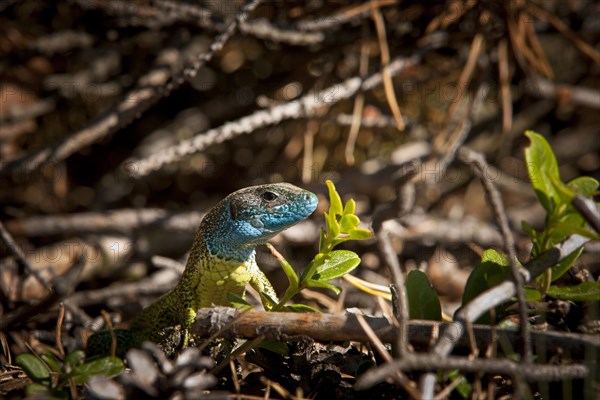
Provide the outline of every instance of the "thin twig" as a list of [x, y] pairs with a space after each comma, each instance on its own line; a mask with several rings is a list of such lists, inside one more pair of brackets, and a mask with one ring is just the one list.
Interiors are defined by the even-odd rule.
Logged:
[[65, 356], [65, 352], [62, 341], [62, 328], [64, 320], [65, 314], [65, 308], [64, 303], [59, 303], [59, 314], [57, 320], [56, 328], [55, 333], [55, 338], [58, 350], [59, 350], [59, 354], [63, 357]]
[[[375, 73], [363, 81], [360, 77], [354, 77], [333, 85], [316, 93], [310, 93], [296, 100], [272, 107], [265, 110], [260, 110], [234, 121], [228, 122], [219, 127], [197, 134], [193, 138], [181, 142], [142, 159], [127, 160], [126, 164], [132, 167], [130, 171], [132, 178], [140, 178], [146, 176], [167, 164], [175, 162], [188, 155], [199, 152], [212, 145], [225, 142], [243, 134], [251, 133], [260, 128], [277, 124], [284, 120], [301, 118], [314, 115], [322, 107], [324, 102], [329, 106], [355, 95], [359, 90], [366, 91], [370, 90], [382, 83], [383, 77], [381, 73]], [[395, 75], [420, 61], [421, 55], [415, 55], [408, 58], [398, 57], [386, 68], [391, 76]]]
[[[369, 338], [371, 343], [383, 359], [387, 362], [393, 361], [392, 357], [386, 349], [384, 345], [368, 323], [365, 320], [363, 316], [359, 314], [355, 314], [358, 322]], [[389, 375], [398, 383], [415, 399], [418, 399], [422, 397], [419, 391], [414, 387], [413, 383], [403, 372], [399, 370]]]
[[14, 240], [11, 234], [7, 230], [4, 225], [0, 220], [0, 238], [8, 248], [9, 250], [14, 256], [19, 263], [24, 266], [28, 273], [35, 277], [35, 279], [41, 283], [41, 285], [51, 293], [53, 289], [49, 282], [44, 279], [38, 270], [33, 267], [27, 260], [24, 255], [23, 251]]
[[398, 343], [398, 348], [400, 355], [408, 353], [408, 339], [406, 323], [409, 319], [408, 304], [405, 281], [398, 259], [393, 249], [389, 233], [388, 233], [384, 226], [378, 233], [378, 237], [380, 246], [380, 251], [382, 252], [392, 276], [392, 280], [394, 287], [394, 291], [398, 294], [395, 299], [394, 310], [399, 313], [395, 316], [399, 322]]
[[[365, 101], [365, 97], [364, 93], [359, 93], [356, 97], [354, 103], [351, 125], [349, 130], [348, 137], [345, 148], [345, 153], [346, 163], [353, 166], [355, 161], [354, 156], [354, 152], [356, 140], [362, 124], [362, 115]], [[364, 37], [366, 37], [367, 25], [363, 23], [363, 41], [361, 47], [361, 55], [359, 69], [359, 75], [362, 79], [365, 77], [368, 71], [369, 59], [369, 45], [367, 41]]]
[[546, 21], [552, 25], [566, 37], [573, 42], [578, 49], [594, 61], [595, 63], [600, 64], [600, 52], [584, 41], [558, 18], [540, 7], [532, 3], [528, 3], [527, 8], [529, 12], [539, 19]]
[[391, 6], [399, 2], [396, 0], [372, 0], [370, 1], [349, 6], [340, 10], [325, 18], [311, 19], [302, 20], [296, 23], [296, 27], [301, 30], [310, 31], [326, 31], [338, 29], [343, 25], [361, 18], [369, 17], [372, 7], [382, 8], [381, 7]]
[[463, 357], [449, 356], [442, 358], [432, 355], [414, 355], [406, 359], [398, 359], [376, 368], [371, 369], [361, 376], [355, 385], [356, 390], [367, 389], [383, 381], [393, 373], [397, 371], [424, 370], [428, 371], [437, 370], [449, 370], [456, 369], [467, 372], [479, 372], [518, 376], [530, 381], [558, 381], [566, 379], [578, 379], [586, 377], [589, 372], [588, 366], [581, 364], [557, 365], [521, 365], [510, 360], [468, 359]]
[[530, 338], [528, 330], [528, 315], [524, 289], [524, 279], [518, 262], [513, 235], [509, 227], [508, 219], [500, 193], [491, 179], [486, 178], [486, 173], [488, 164], [482, 154], [473, 151], [463, 146], [458, 153], [459, 158], [464, 162], [468, 163], [474, 167], [481, 181], [489, 199], [504, 240], [504, 246], [505, 250], [508, 255], [512, 276], [516, 286], [517, 299], [519, 308], [519, 315], [520, 319], [519, 323], [523, 344], [523, 358], [525, 364], [532, 363], [533, 359]]
[[498, 45], [498, 66], [499, 80], [501, 87], [501, 92], [500, 90], [502, 105], [502, 132], [504, 136], [504, 140], [508, 140], [512, 127], [512, 116], [513, 112], [512, 107], [512, 102], [510, 90], [510, 71], [508, 57], [508, 45], [506, 39], [501, 39]]
[[306, 32], [280, 28], [272, 24], [268, 21], [264, 19], [258, 19], [251, 21], [246, 21], [241, 24], [239, 28], [242, 33], [251, 35], [256, 37], [262, 39], [285, 43], [297, 46], [308, 46], [321, 43], [325, 40], [325, 34], [322, 32]]
[[581, 105], [595, 109], [600, 109], [600, 91], [589, 87], [577, 86], [555, 82], [539, 77], [535, 77], [526, 81], [525, 87], [528, 93], [537, 97], [557, 99], [559, 103], [567, 103], [571, 102], [578, 105]]
[[259, 336], [255, 338], [242, 344], [236, 348], [230, 353], [216, 366], [211, 370], [212, 374], [216, 375], [224, 368], [229, 365], [229, 361], [238, 355], [248, 351], [254, 348], [260, 344], [264, 340], [264, 336]]
[[382, 14], [378, 7], [373, 6], [371, 10], [373, 20], [374, 20], [377, 32], [379, 45], [384, 89], [387, 101], [396, 122], [398, 130], [405, 131], [406, 125], [401, 113], [396, 96], [391, 75], [387, 67], [390, 61], [390, 56], [385, 25]]
[[446, 137], [449, 124], [453, 116], [465, 93], [469, 88], [469, 82], [470, 82], [478, 60], [483, 50], [484, 38], [482, 34], [477, 34], [472, 41], [468, 57], [464, 67], [461, 72], [460, 76], [456, 85], [456, 89], [459, 94], [450, 104], [444, 118], [444, 125], [440, 132], [436, 136], [434, 140], [434, 148], [440, 151], [446, 141]]
[[463, 118], [462, 122], [459, 124], [445, 144], [443, 152], [443, 157], [438, 161], [439, 174], [443, 175], [450, 164], [456, 157], [456, 153], [465, 141], [471, 131], [473, 124], [473, 120], [475, 115], [478, 111], [488, 91], [489, 85], [486, 83], [481, 83], [474, 97], [470, 100], [470, 104], [468, 110]]
[[534, 52], [536, 56], [539, 61], [541, 67], [544, 74], [547, 78], [553, 79], [555, 75], [543, 49], [540, 43], [536, 33], [534, 30], [534, 24], [528, 23], [529, 24], [524, 24], [525, 28], [525, 34], [531, 46], [532, 51]]

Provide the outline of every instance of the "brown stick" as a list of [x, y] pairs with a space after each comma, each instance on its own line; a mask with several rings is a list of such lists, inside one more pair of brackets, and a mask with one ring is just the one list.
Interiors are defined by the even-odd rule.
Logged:
[[[369, 342], [369, 338], [361, 326], [356, 316], [351, 314], [337, 315], [314, 313], [260, 312], [241, 312], [232, 308], [220, 307], [198, 309], [195, 325], [192, 329], [194, 335], [207, 336], [221, 330], [223, 337], [252, 339], [262, 335], [269, 339], [279, 340], [305, 336], [320, 341], [348, 341]], [[533, 343], [546, 351], [554, 351], [568, 348], [572, 357], [583, 357], [587, 346], [600, 347], [600, 337], [591, 335], [554, 332], [542, 332], [536, 331], [531, 333]], [[406, 322], [409, 342], [417, 348], [427, 346], [430, 342], [435, 329], [445, 333], [441, 340], [454, 341], [459, 348], [469, 349], [469, 340], [462, 332], [447, 330], [449, 324], [432, 321], [413, 321]], [[513, 343], [519, 336], [519, 332], [515, 330], [492, 328], [482, 325], [473, 325], [474, 335], [478, 346], [486, 346], [497, 336], [503, 336]], [[397, 333], [387, 319], [382, 317], [363, 316], [366, 321], [382, 342], [395, 343]]]

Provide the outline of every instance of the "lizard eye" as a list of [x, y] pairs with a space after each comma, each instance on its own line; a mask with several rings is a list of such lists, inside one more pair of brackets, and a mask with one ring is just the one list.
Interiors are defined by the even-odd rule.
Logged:
[[262, 193], [262, 199], [268, 202], [270, 202], [274, 201], [278, 198], [278, 194], [270, 191], [264, 191], [266, 192]]

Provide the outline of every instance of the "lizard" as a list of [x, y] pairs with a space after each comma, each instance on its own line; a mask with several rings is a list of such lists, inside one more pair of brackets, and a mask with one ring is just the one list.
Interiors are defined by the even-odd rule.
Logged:
[[[256, 262], [256, 246], [265, 243], [278, 233], [305, 219], [315, 211], [319, 200], [315, 194], [288, 183], [276, 183], [248, 187], [229, 194], [206, 214], [199, 225], [185, 268], [176, 286], [142, 311], [127, 329], [113, 330], [117, 340], [117, 355], [123, 356], [130, 347], [138, 347], [146, 340], [154, 342], [169, 356], [189, 345], [191, 327], [195, 319], [197, 308], [230, 304], [227, 298], [229, 293], [243, 296], [248, 283], [261, 294], [261, 301], [266, 309], [270, 309], [273, 302], [279, 301], [274, 289]], [[88, 340], [86, 351], [88, 356], [109, 354], [112, 338], [107, 330], [94, 333]]]

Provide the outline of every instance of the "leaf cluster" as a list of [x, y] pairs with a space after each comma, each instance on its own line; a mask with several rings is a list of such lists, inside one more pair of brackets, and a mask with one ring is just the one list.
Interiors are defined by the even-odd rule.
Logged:
[[[524, 133], [532, 142], [525, 150], [525, 157], [529, 179], [539, 201], [546, 212], [544, 227], [540, 232], [536, 230], [526, 222], [522, 222], [523, 231], [528, 235], [533, 245], [530, 256], [534, 258], [573, 235], [577, 234], [599, 240], [598, 234], [586, 227], [586, 221], [572, 204], [573, 197], [578, 194], [589, 198], [597, 192], [599, 184], [594, 178], [582, 176], [565, 183], [561, 180], [557, 161], [552, 149], [543, 136], [532, 131], [528, 131]], [[550, 268], [525, 289], [526, 301], [540, 301], [544, 295], [561, 300], [580, 301], [589, 301], [600, 300], [600, 282], [585, 282], [570, 286], [551, 285], [572, 267], [582, 253], [583, 246]], [[510, 278], [510, 266], [508, 258], [503, 254], [489, 248], [483, 253], [481, 263], [469, 276], [462, 299], [462, 305], [466, 304], [483, 292]], [[495, 307], [494, 315], [490, 312], [480, 318], [477, 323], [491, 323], [494, 319], [499, 320], [504, 315], [504, 311], [510, 304]]]
[[27, 396], [46, 396], [55, 399], [68, 399], [73, 397], [76, 389], [75, 385], [85, 384], [92, 376], [101, 375], [113, 378], [123, 372], [125, 368], [122, 360], [117, 357], [111, 356], [86, 360], [84, 351], [75, 351], [66, 355], [62, 361], [50, 352], [41, 355], [25, 353], [18, 355], [15, 360], [17, 365], [22, 368], [33, 382], [26, 387]]

